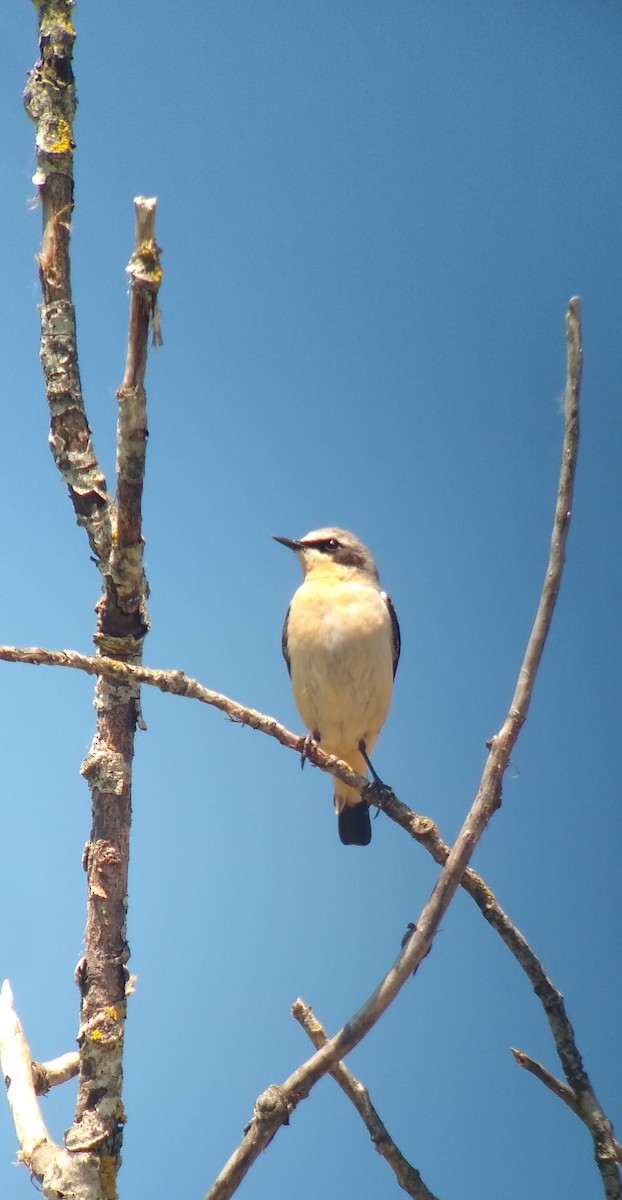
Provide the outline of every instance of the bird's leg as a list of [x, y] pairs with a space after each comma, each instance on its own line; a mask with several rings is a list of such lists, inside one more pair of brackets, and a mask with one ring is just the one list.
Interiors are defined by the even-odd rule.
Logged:
[[[372, 776], [373, 782], [372, 786], [380, 793], [391, 790], [380, 778], [375, 770], [367, 753], [365, 740], [361, 739], [358, 746], [359, 750], [362, 755], [367, 766]], [[381, 796], [378, 796], [379, 803], [373, 818], [376, 819], [381, 808]]]
[[368, 768], [372, 776], [374, 784], [380, 788], [385, 788], [387, 787], [378, 775], [373, 766], [367, 753], [365, 740], [361, 739], [358, 744], [358, 748], [363, 757]]
[[320, 744], [320, 736], [319, 731], [315, 730], [311, 733], [307, 734], [302, 743], [300, 761], [301, 769], [304, 769], [306, 759], [310, 757], [310, 752]]

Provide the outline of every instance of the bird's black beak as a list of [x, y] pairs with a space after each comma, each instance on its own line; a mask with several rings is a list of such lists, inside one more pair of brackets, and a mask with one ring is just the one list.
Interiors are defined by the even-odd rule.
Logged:
[[281, 536], [273, 535], [273, 539], [295, 552], [301, 548], [301, 541], [289, 539]]

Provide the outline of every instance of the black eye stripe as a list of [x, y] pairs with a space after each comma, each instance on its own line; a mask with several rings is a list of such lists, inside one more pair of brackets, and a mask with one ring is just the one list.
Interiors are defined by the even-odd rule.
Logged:
[[341, 543], [335, 538], [329, 538], [310, 542], [302, 543], [306, 546], [317, 550], [321, 553], [331, 553], [341, 548]]

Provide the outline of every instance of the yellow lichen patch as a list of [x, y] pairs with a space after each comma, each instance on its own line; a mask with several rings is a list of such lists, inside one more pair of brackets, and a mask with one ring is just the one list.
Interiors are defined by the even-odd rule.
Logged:
[[470, 867], [469, 872], [470, 880], [475, 886], [485, 897], [485, 904], [486, 910], [495, 904], [495, 899], [494, 895], [488, 886], [484, 882], [482, 878], [474, 871]]
[[124, 1015], [123, 1008], [116, 1006], [104, 1006], [103, 1011], [116, 1021], [118, 1021], [122, 1019]]
[[66, 13], [58, 12], [56, 18], [57, 23], [68, 33], [75, 36], [75, 29], [68, 11]]
[[116, 1185], [116, 1181], [118, 1166], [118, 1160], [116, 1156], [107, 1155], [109, 1156], [101, 1156], [99, 1163], [99, 1169], [102, 1192], [107, 1200], [116, 1200], [117, 1194]]
[[60, 116], [52, 120], [46, 133], [45, 144], [43, 148], [47, 153], [54, 154], [66, 153], [74, 149], [74, 143], [72, 133], [72, 128], [69, 122]]
[[106, 1027], [105, 1022], [102, 1026], [93, 1028], [89, 1030], [87, 1035], [92, 1043], [96, 1043], [108, 1052], [120, 1053], [123, 1039], [122, 1028], [118, 1025], [110, 1026]]

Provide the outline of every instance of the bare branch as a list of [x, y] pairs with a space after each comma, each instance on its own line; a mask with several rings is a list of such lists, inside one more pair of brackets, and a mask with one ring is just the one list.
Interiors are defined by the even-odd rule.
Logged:
[[[375, 1149], [388, 1163], [394, 1172], [399, 1186], [415, 1200], [436, 1200], [435, 1196], [423, 1182], [419, 1173], [400, 1152], [370, 1100], [368, 1091], [343, 1063], [337, 1063], [329, 1072], [355, 1107], [367, 1129]], [[305, 1031], [317, 1049], [327, 1043], [328, 1036], [310, 1007], [298, 998], [292, 1007], [292, 1014]]]
[[[525, 1069], [541, 1082], [555, 1095], [559, 1098], [583, 1121], [583, 1116], [572, 1089], [557, 1078], [542, 1065], [519, 1049], [511, 1048], [512, 1053], [518, 1065]], [[619, 1142], [613, 1141], [617, 1163], [622, 1164], [622, 1146]]]
[[79, 1074], [79, 1054], [75, 1050], [43, 1063], [32, 1061], [32, 1072], [34, 1088], [37, 1095], [46, 1095], [55, 1086], [65, 1083]]
[[135, 248], [126, 269], [131, 279], [130, 333], [124, 379], [121, 387], [143, 386], [147, 360], [147, 333], [152, 324], [152, 342], [155, 347], [163, 344], [158, 309], [158, 294], [162, 279], [160, 260], [161, 249], [157, 244], [155, 236], [156, 199], [139, 196], [134, 199], [136, 219]]
[[18, 1162], [23, 1163], [41, 1183], [41, 1193], [45, 1200], [58, 1200], [59, 1195], [70, 1196], [77, 1200], [105, 1200], [111, 1194], [103, 1192], [98, 1159], [90, 1153], [72, 1154], [52, 1140], [44, 1123], [34, 1088], [30, 1050], [14, 1007], [12, 990], [7, 979], [0, 991], [0, 1063], [19, 1145]]
[[108, 1190], [115, 1193], [114, 1180], [119, 1166], [124, 1118], [121, 1095], [129, 949], [126, 938], [127, 893], [131, 812], [131, 778], [136, 725], [141, 723], [138, 682], [131, 679], [120, 688], [101, 674], [101, 657], [108, 654], [121, 661], [140, 664], [144, 639], [149, 627], [146, 606], [148, 587], [143, 568], [142, 503], [147, 431], [145, 377], [149, 323], [160, 285], [159, 252], [154, 236], [156, 200], [136, 199], [136, 245], [128, 268], [132, 277], [127, 357], [123, 382], [118, 394], [117, 453], [117, 497], [115, 509], [115, 535], [101, 600], [98, 605], [98, 628], [95, 637], [100, 665], [95, 693], [97, 728], [93, 742], [81, 769], [92, 792], [92, 832], [83, 858], [88, 881], [85, 953], [76, 973], [81, 996], [80, 1077], [74, 1123], [65, 1138], [72, 1151], [94, 1147], [106, 1166]]
[[13, 994], [9, 981], [5, 980], [0, 991], [0, 1063], [20, 1150], [19, 1159], [30, 1167], [36, 1150], [45, 1145], [50, 1153], [54, 1154], [55, 1146], [45, 1124], [35, 1092], [31, 1068], [31, 1053], [14, 1006]]
[[97, 564], [105, 575], [112, 547], [112, 502], [94, 450], [83, 401], [77, 352], [75, 312], [72, 300], [69, 251], [73, 194], [73, 122], [76, 104], [72, 57], [75, 34], [71, 19], [73, 0], [39, 0], [40, 58], [29, 74], [24, 96], [27, 113], [35, 123], [37, 167], [34, 179], [42, 209], [43, 234], [39, 259], [39, 269], [43, 298], [41, 309], [41, 359], [50, 414], [50, 446], [55, 462], [68, 488], [78, 524], [85, 528]]
[[542, 1065], [528, 1056], [521, 1050], [510, 1047], [511, 1052], [517, 1064], [532, 1074], [569, 1107], [575, 1114], [580, 1117], [579, 1107], [572, 1091], [569, 1087], [554, 1076]]
[[[117, 513], [116, 534], [111, 559], [111, 573], [115, 587], [115, 604], [123, 615], [133, 619], [125, 632], [142, 641], [148, 628], [146, 605], [147, 588], [143, 572], [142, 493], [145, 468], [147, 431], [146, 398], [144, 383], [147, 362], [149, 326], [157, 306], [158, 290], [161, 282], [160, 249], [155, 240], [155, 223], [157, 200], [153, 198], [137, 197], [134, 201], [136, 220], [134, 250], [126, 270], [131, 276], [127, 355], [123, 380], [117, 392], [118, 408], [117, 447]], [[102, 653], [106, 654], [106, 646], [102, 644]]]
[[539, 666], [560, 588], [565, 556], [565, 548], [571, 520], [579, 437], [579, 402], [582, 367], [582, 349], [580, 319], [580, 301], [577, 296], [570, 299], [566, 317], [567, 367], [564, 412], [565, 427], [557, 498], [551, 542], [549, 562], [544, 586], [510, 710], [510, 714], [521, 726], [526, 718], [536, 674]]
[[[333, 756], [327, 755], [315, 743], [308, 744], [305, 736], [289, 731], [275, 719], [208, 688], [179, 670], [165, 670], [135, 665], [105, 657], [83, 655], [71, 650], [49, 650], [38, 647], [23, 648], [12, 646], [0, 646], [0, 661], [69, 668], [108, 679], [116, 685], [116, 693], [120, 698], [126, 689], [133, 689], [142, 684], [150, 685], [164, 692], [199, 701], [222, 711], [233, 722], [250, 726], [274, 738], [281, 744], [301, 754], [305, 748], [305, 756], [313, 764], [362, 790], [367, 789], [366, 796], [372, 804], [377, 802], [376, 791], [363, 776], [351, 771], [347, 764]], [[391, 794], [384, 790], [383, 796]]]

